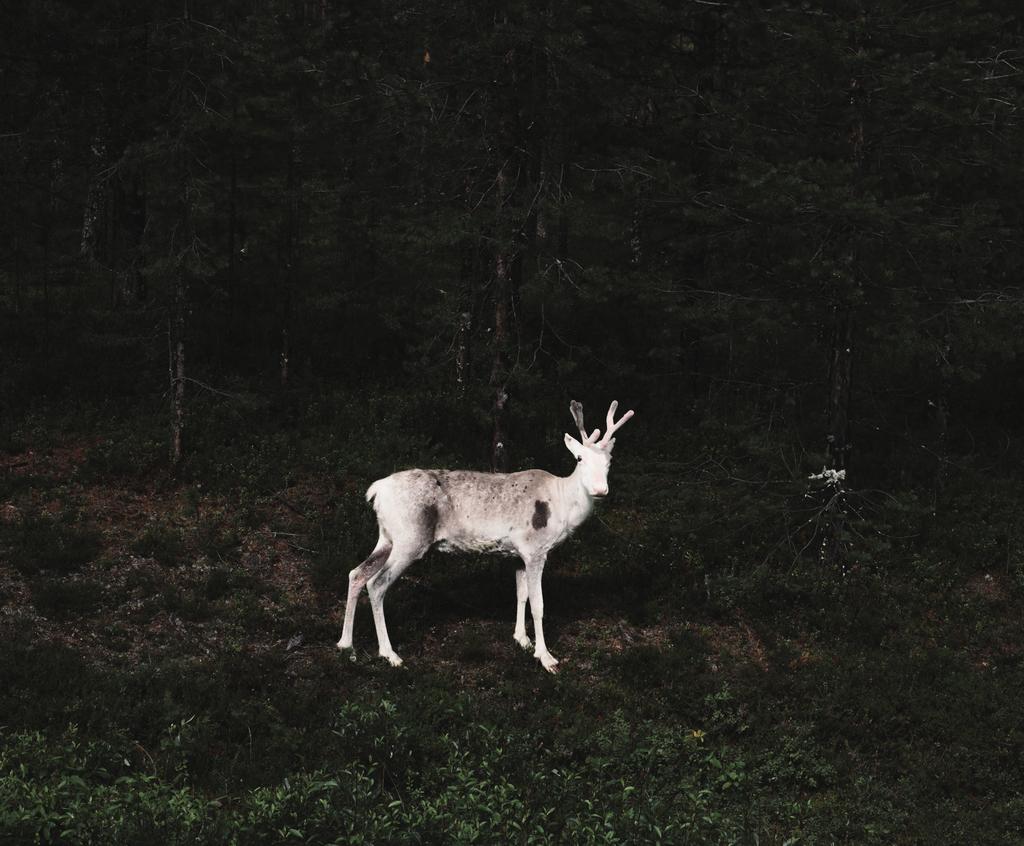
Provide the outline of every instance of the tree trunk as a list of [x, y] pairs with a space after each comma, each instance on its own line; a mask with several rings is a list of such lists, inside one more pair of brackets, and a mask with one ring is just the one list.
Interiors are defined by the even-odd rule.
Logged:
[[836, 471], [847, 470], [849, 462], [849, 453], [851, 449], [849, 423], [853, 350], [853, 314], [850, 305], [837, 303], [833, 308], [833, 326], [829, 366], [826, 449], [829, 466]]
[[[185, 359], [186, 345], [185, 340], [188, 305], [188, 253], [194, 249], [194, 237], [190, 190], [188, 156], [184, 137], [179, 137], [176, 154], [179, 184], [179, 225], [180, 239], [172, 237], [171, 246], [176, 259], [173, 300], [168, 330], [169, 356], [169, 370], [171, 386], [171, 411], [170, 460], [173, 469], [178, 469], [183, 458], [186, 420], [185, 397], [186, 363]], [[186, 50], [184, 56], [183, 72], [187, 72], [191, 56], [191, 18], [189, 0], [185, 1], [183, 20], [186, 30]]]
[[171, 409], [170, 457], [172, 468], [176, 469], [183, 459], [184, 433], [186, 423], [185, 394], [186, 367], [185, 358], [185, 336], [188, 290], [183, 255], [181, 255], [176, 273], [172, 316], [168, 320], [169, 377], [170, 381]]
[[228, 264], [227, 293], [228, 303], [227, 326], [227, 339], [229, 343], [229, 348], [233, 348], [236, 329], [236, 316], [238, 291], [237, 280], [237, 261], [238, 257], [237, 230], [237, 153], [233, 136], [231, 142], [229, 203], [228, 212]]
[[469, 377], [469, 370], [471, 359], [471, 342], [472, 316], [469, 311], [460, 312], [456, 344], [456, 396], [460, 400], [465, 398]]
[[[508, 253], [509, 244], [499, 236], [495, 260], [493, 348], [494, 353], [490, 383], [493, 394], [493, 404], [492, 408], [493, 424], [491, 456], [491, 468], [493, 472], [507, 472], [508, 466], [509, 361], [509, 349], [511, 341], [511, 289], [510, 265]], [[499, 187], [504, 191], [504, 174], [499, 175]]]
[[562, 158], [557, 189], [557, 204], [558, 202], [556, 257], [561, 265], [568, 261], [569, 251], [569, 236], [570, 224], [568, 211], [569, 183], [569, 178], [571, 171], [571, 166], [568, 153], [563, 143], [561, 152]]
[[[50, 230], [52, 215], [48, 215], [47, 219], [43, 223], [41, 235], [42, 257], [43, 309], [43, 338], [48, 341], [50, 334], [50, 292], [49, 288], [50, 274]], [[50, 207], [52, 212], [53, 201], [51, 192]]]
[[15, 297], [15, 313], [19, 318], [22, 314], [22, 272], [21, 259], [22, 253], [21, 236], [19, 235], [15, 238], [14, 247], [14, 275]]
[[99, 175], [105, 158], [105, 145], [101, 139], [97, 137], [93, 141], [91, 149], [96, 172], [90, 181], [83, 216], [80, 238], [80, 257], [90, 263], [95, 262], [97, 259], [99, 231], [99, 220], [103, 209], [106, 187]]
[[853, 307], [843, 302], [837, 302], [833, 307], [833, 326], [829, 365], [826, 444], [827, 472], [823, 494], [824, 498], [825, 531], [821, 549], [822, 562], [832, 568], [837, 568], [846, 576], [846, 540], [848, 517], [846, 479], [849, 467], [850, 441], [850, 416], [854, 335]]
[[[838, 569], [846, 576], [846, 541], [848, 517], [846, 482], [850, 465], [850, 417], [854, 336], [854, 290], [838, 290], [834, 292], [833, 323], [829, 357], [826, 450], [830, 479], [824, 489], [827, 526], [821, 549], [823, 563]], [[849, 81], [848, 94], [853, 113], [849, 136], [849, 155], [857, 171], [863, 171], [865, 139], [863, 108], [865, 104], [865, 92], [860, 78], [854, 77]], [[850, 277], [839, 283], [852, 288], [857, 286], [858, 250], [854, 233], [849, 257]], [[860, 36], [856, 26], [863, 22], [863, 12], [851, 33], [851, 47], [856, 52], [861, 49]]]
[[289, 333], [291, 318], [294, 278], [294, 268], [296, 256], [297, 200], [296, 147], [293, 139], [289, 139], [288, 148], [286, 187], [287, 210], [285, 220], [285, 270], [283, 281], [281, 344], [280, 350], [279, 373], [281, 388], [287, 388], [289, 379], [290, 340]]
[[630, 255], [630, 265], [634, 268], [639, 268], [643, 260], [643, 244], [642, 221], [643, 214], [641, 203], [641, 197], [638, 195], [634, 200], [634, 206], [629, 233]]
[[179, 164], [181, 169], [181, 230], [184, 235], [184, 243], [174, 245], [177, 249], [177, 264], [175, 275], [172, 312], [168, 325], [169, 367], [171, 395], [171, 419], [170, 460], [173, 468], [178, 468], [183, 457], [184, 430], [186, 423], [185, 396], [186, 365], [185, 360], [185, 339], [188, 304], [188, 283], [186, 263], [188, 251], [192, 249], [190, 202], [187, 169], [185, 163], [185, 154], [181, 151]]
[[953, 335], [949, 328], [947, 315], [945, 330], [941, 339], [936, 339], [937, 354], [936, 365], [940, 376], [936, 399], [930, 402], [934, 418], [934, 446], [932, 451], [935, 462], [932, 495], [932, 512], [936, 513], [947, 482], [949, 415], [949, 399], [951, 387], [952, 369], [951, 359]]
[[280, 368], [280, 383], [282, 388], [287, 387], [289, 376], [289, 339], [287, 325], [282, 328], [281, 337]]

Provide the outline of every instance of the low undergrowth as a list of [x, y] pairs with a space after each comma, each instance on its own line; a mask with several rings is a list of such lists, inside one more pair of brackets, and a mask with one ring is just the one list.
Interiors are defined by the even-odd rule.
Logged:
[[[347, 571], [372, 548], [376, 530], [362, 493], [381, 468], [352, 412], [332, 406], [233, 441], [238, 415], [210, 411], [204, 447], [179, 478], [145, 476], [159, 463], [152, 431], [123, 432], [127, 461], [111, 446], [118, 426], [80, 447], [53, 442], [26, 458], [35, 430], [10, 433], [0, 488], [0, 843], [388, 843], [1003, 844], [1024, 839], [1024, 787], [1019, 692], [1024, 686], [1019, 533], [1014, 485], [987, 478], [984, 495], [966, 474], [946, 495], [947, 530], [909, 494], [866, 516], [845, 572], [777, 542], [805, 518], [786, 503], [807, 501], [801, 482], [784, 497], [739, 496], [735, 511], [722, 510], [739, 485], [674, 467], [654, 440], [619, 459], [612, 500], [551, 558], [545, 580], [547, 635], [563, 671], [551, 678], [512, 642], [513, 569], [497, 559], [430, 554], [387, 595], [392, 639], [407, 665], [398, 671], [373, 657], [369, 608], [358, 609], [355, 662], [335, 651]], [[366, 410], [415, 464], [471, 464], [470, 456], [443, 454], [433, 441], [402, 440], [411, 423], [392, 404], [370, 400]]]
[[[530, 731], [477, 721], [478, 710], [456, 698], [440, 713], [412, 723], [406, 709], [386, 699], [369, 704], [349, 703], [337, 708], [330, 721], [332, 761], [329, 766], [300, 771], [222, 799], [190, 787], [186, 761], [159, 776], [131, 743], [83, 741], [74, 726], [56, 737], [28, 731], [5, 737], [0, 757], [0, 822], [9, 836], [46, 842], [133, 842], [154, 836], [164, 843], [224, 842], [241, 843], [422, 843], [426, 842], [503, 843], [740, 842], [744, 831], [758, 830], [766, 837], [799, 826], [809, 807], [801, 804], [750, 808], [747, 765], [729, 745], [709, 743], [699, 732], [632, 720], [617, 711], [593, 736], [590, 749], [576, 751], [539, 741]], [[188, 718], [169, 727], [162, 738], [163, 757], [173, 759], [192, 723]]]
[[[85, 738], [86, 731], [73, 724], [59, 732], [4, 732], [0, 753], [0, 826], [9, 837], [31, 842], [137, 842], [150, 837], [165, 843], [430, 843], [676, 843], [811, 842], [840, 835], [843, 842], [887, 842], [901, 819], [874, 778], [859, 781], [860, 803], [839, 799], [835, 791], [844, 780], [804, 734], [780, 732], [776, 743], [758, 751], [744, 748], [732, 722], [737, 705], [726, 688], [705, 698], [705, 729], [666, 719], [640, 719], [620, 708], [585, 723], [570, 711], [556, 722], [549, 720], [561, 708], [547, 696], [548, 722], [538, 725], [482, 705], [478, 698], [455, 694], [430, 706], [426, 695], [407, 682], [371, 698], [363, 696], [331, 706], [317, 735], [318, 755], [303, 768], [278, 772], [271, 766], [258, 785], [230, 791], [204, 789], [194, 781], [195, 755], [212, 744], [206, 717], [193, 714], [170, 724], [150, 740], [152, 750], [122, 733], [101, 740]], [[833, 814], [840, 807], [857, 813], [851, 833], [844, 834]], [[292, 728], [303, 755], [311, 753], [299, 727]], [[427, 677], [420, 679], [436, 695], [439, 691]]]

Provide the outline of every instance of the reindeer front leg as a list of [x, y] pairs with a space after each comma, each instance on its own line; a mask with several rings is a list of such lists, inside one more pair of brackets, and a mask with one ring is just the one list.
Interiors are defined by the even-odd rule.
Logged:
[[544, 606], [541, 582], [545, 559], [544, 555], [533, 557], [526, 561], [526, 577], [529, 602], [534, 624], [535, 644], [534, 657], [539, 659], [545, 669], [552, 673], [557, 672], [558, 661], [548, 652], [545, 641], [543, 629], [543, 610]]

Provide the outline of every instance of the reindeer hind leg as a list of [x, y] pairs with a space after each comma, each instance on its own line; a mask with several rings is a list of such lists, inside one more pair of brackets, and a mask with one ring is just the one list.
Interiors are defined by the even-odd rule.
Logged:
[[359, 596], [368, 581], [380, 572], [387, 563], [392, 550], [390, 542], [382, 532], [373, 551], [360, 565], [349, 572], [349, 585], [346, 603], [343, 633], [337, 644], [338, 648], [343, 650], [353, 648], [353, 637], [354, 619]]
[[401, 666], [402, 660], [393, 649], [390, 641], [385, 620], [383, 604], [384, 597], [388, 589], [404, 570], [421, 558], [429, 547], [429, 543], [416, 543], [415, 545], [399, 546], [395, 547], [385, 566], [369, 579], [367, 587], [377, 633], [380, 656], [386, 659], [394, 666]]

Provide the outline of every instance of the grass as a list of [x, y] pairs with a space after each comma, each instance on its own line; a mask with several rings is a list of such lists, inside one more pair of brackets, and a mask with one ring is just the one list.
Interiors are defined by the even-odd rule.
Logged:
[[[371, 549], [375, 530], [361, 493], [377, 471], [365, 452], [347, 459], [360, 472], [328, 473], [311, 423], [244, 450], [281, 463], [256, 469], [209, 434], [218, 451], [195, 460], [218, 474], [215, 486], [199, 478], [146, 480], [110, 460], [89, 472], [89, 451], [61, 447], [3, 495], [0, 637], [0, 842], [323, 843], [1010, 843], [1024, 838], [1024, 777], [1020, 772], [1019, 692], [1024, 686], [1015, 549], [992, 514], [969, 511], [965, 492], [955, 491], [959, 530], [913, 546], [891, 544], [890, 555], [852, 568], [844, 578], [817, 562], [749, 554], [750, 534], [733, 532], [728, 514], [712, 529], [701, 528], [715, 498], [685, 487], [645, 508], [646, 490], [665, 489], [654, 458], [620, 458], [622, 482], [609, 506], [552, 556], [545, 582], [549, 645], [564, 664], [559, 676], [548, 676], [511, 639], [515, 597], [511, 570], [494, 559], [428, 555], [387, 596], [392, 639], [407, 665], [399, 671], [376, 659], [369, 610], [358, 609], [354, 663], [335, 650], [346, 572]], [[82, 472], [62, 473], [52, 464], [81, 454]], [[47, 510], [36, 501], [34, 474], [46, 481]], [[740, 516], [773, 526], [769, 514]]]

